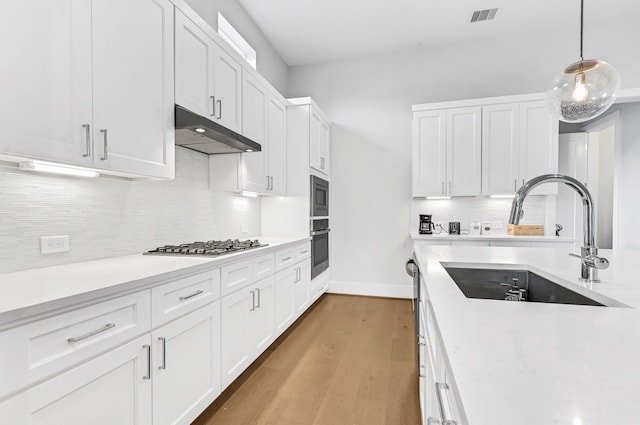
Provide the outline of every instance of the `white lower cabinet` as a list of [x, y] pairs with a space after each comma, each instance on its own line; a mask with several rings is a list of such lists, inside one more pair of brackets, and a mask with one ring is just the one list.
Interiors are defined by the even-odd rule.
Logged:
[[297, 274], [296, 269], [292, 268], [288, 268], [281, 271], [276, 274], [275, 291], [276, 304], [275, 317], [275, 324], [276, 332], [280, 333], [285, 331], [295, 320], [295, 304], [294, 297]]
[[24, 424], [53, 425], [115, 425], [144, 425], [151, 424], [152, 400], [152, 382], [150, 378], [150, 354], [151, 336], [147, 334], [50, 379], [0, 403], [0, 420], [2, 424], [20, 425]]
[[189, 424], [220, 394], [220, 302], [217, 301], [165, 325], [152, 333], [153, 350], [152, 354], [153, 410], [153, 425], [166, 425]]
[[221, 335], [222, 357], [221, 361], [222, 371], [222, 388], [225, 388], [245, 370], [247, 366], [271, 344], [275, 338], [275, 311], [274, 306], [275, 296], [275, 277], [271, 276], [256, 283], [247, 286], [223, 298], [221, 304], [221, 318], [222, 328]]

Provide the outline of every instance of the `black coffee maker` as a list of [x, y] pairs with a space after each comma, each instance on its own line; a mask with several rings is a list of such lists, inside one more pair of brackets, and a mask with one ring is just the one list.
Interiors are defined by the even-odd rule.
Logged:
[[419, 234], [432, 234], [432, 230], [435, 228], [433, 223], [432, 220], [432, 215], [430, 214], [420, 214], [419, 217]]

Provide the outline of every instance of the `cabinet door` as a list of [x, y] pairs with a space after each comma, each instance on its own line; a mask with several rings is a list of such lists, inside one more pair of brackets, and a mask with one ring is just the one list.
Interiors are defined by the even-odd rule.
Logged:
[[0, 403], [0, 421], [4, 424], [73, 425], [151, 425], [152, 394], [149, 363], [150, 358], [149, 347], [151, 342], [148, 334], [44, 382]]
[[[533, 101], [520, 103], [520, 180], [522, 184], [532, 178], [544, 174], [557, 173], [558, 167], [558, 154], [559, 124], [558, 120], [553, 118], [549, 112], [545, 101]], [[556, 183], [542, 185], [533, 190], [531, 195], [558, 194]]]
[[154, 347], [153, 356], [153, 425], [165, 425], [190, 424], [220, 393], [220, 302], [216, 301], [160, 328], [151, 334]]
[[262, 152], [242, 153], [242, 189], [259, 193], [265, 193], [268, 187], [265, 167], [270, 147], [266, 136], [267, 130], [267, 111], [268, 95], [267, 88], [247, 72], [243, 72], [242, 87], [242, 134], [247, 137], [262, 145]]
[[174, 114], [173, 5], [167, 0], [93, 0], [93, 35], [94, 119], [94, 165], [109, 169], [148, 176], [173, 178], [174, 172]]
[[297, 272], [297, 278], [294, 287], [294, 292], [295, 314], [296, 318], [306, 311], [310, 304], [311, 269], [311, 260], [307, 259], [296, 266]]
[[268, 174], [271, 179], [271, 188], [270, 193], [277, 195], [286, 195], [286, 147], [286, 135], [287, 129], [286, 114], [287, 116], [286, 104], [278, 97], [270, 94], [268, 106], [268, 130], [267, 134], [268, 144]]
[[241, 374], [252, 361], [250, 357], [251, 353], [250, 327], [251, 319], [250, 315], [255, 309], [255, 295], [245, 288], [225, 297], [221, 301], [221, 375], [222, 389], [226, 388], [229, 384]]
[[518, 184], [519, 152], [518, 134], [519, 106], [516, 102], [512, 104], [501, 104], [482, 107], [482, 195], [489, 195], [512, 194], [521, 186]]
[[281, 334], [294, 322], [294, 288], [297, 278], [296, 267], [291, 267], [276, 274], [275, 291], [275, 327], [277, 334]]
[[329, 124], [325, 121], [321, 119], [319, 130], [320, 133], [318, 138], [319, 140], [319, 152], [320, 156], [319, 160], [320, 164], [320, 171], [329, 176], [329, 167], [330, 145], [330, 131]]
[[446, 133], [447, 147], [447, 193], [451, 196], [473, 196], [481, 194], [481, 107], [466, 107], [464, 108], [456, 108], [447, 110], [447, 129]]
[[214, 69], [214, 42], [195, 24], [176, 8], [175, 17], [175, 103], [180, 105], [196, 113], [211, 119], [213, 118], [213, 102], [214, 90], [213, 83]]
[[4, 40], [2, 50], [3, 65], [0, 69], [0, 80], [2, 84], [0, 108], [0, 152], [72, 163], [90, 163], [90, 132], [87, 136], [87, 126], [92, 124], [91, 37], [91, 3], [86, 1], [62, 0], [52, 1], [22, 0], [6, 6], [0, 16], [0, 38]]
[[241, 92], [242, 86], [242, 70], [241, 65], [228, 54], [218, 46], [215, 46], [214, 55], [214, 85], [215, 107], [214, 112], [217, 122], [230, 129], [240, 133], [242, 130]]
[[273, 275], [258, 282], [252, 287], [253, 295], [255, 302], [253, 311], [251, 313], [251, 326], [250, 330], [251, 340], [251, 362], [269, 347], [268, 346], [275, 340], [275, 278]]
[[310, 167], [325, 175], [326, 159], [326, 154], [324, 144], [324, 134], [323, 126], [324, 121], [320, 114], [315, 111], [312, 106], [310, 109], [310, 125], [309, 129], [310, 137]]
[[447, 155], [446, 150], [446, 110], [441, 110], [414, 112], [412, 123], [412, 193], [414, 197], [433, 196], [441, 196], [446, 194], [445, 184]]

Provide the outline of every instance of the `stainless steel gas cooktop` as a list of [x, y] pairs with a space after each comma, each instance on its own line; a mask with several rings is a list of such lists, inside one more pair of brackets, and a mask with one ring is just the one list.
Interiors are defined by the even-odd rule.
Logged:
[[144, 255], [182, 255], [205, 256], [217, 256], [245, 250], [268, 246], [268, 244], [262, 244], [257, 240], [249, 240], [241, 241], [237, 239], [233, 240], [229, 240], [223, 241], [212, 240], [207, 242], [195, 242], [177, 245], [167, 245], [150, 250], [144, 253]]

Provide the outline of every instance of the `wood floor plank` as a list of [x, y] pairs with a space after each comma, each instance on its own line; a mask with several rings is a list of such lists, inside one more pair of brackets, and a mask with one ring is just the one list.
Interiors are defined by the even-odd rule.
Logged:
[[340, 295], [324, 295], [318, 303], [282, 336], [192, 424], [195, 425], [419, 425], [419, 412], [414, 329], [411, 302], [406, 300]]

